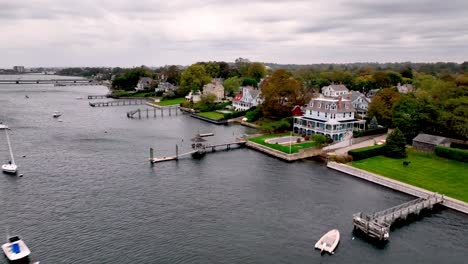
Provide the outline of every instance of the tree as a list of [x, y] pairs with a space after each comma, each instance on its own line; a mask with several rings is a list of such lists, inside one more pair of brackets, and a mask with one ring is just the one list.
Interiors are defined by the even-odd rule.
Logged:
[[374, 85], [379, 88], [386, 88], [391, 86], [391, 81], [386, 72], [380, 71], [376, 71], [372, 76], [372, 77], [374, 81]]
[[117, 75], [113, 81], [112, 84], [113, 89], [131, 91], [135, 88], [141, 76], [142, 77], [149, 77], [153, 75], [150, 71], [144, 68], [134, 68], [124, 73]]
[[209, 61], [205, 66], [206, 72], [213, 78], [218, 78], [220, 75], [220, 66], [217, 62], [213, 62]]
[[261, 88], [264, 101], [262, 107], [263, 117], [270, 117], [274, 119], [279, 119], [285, 117], [291, 116], [291, 109], [296, 105], [304, 105], [307, 99], [305, 95], [301, 91], [301, 83], [293, 78], [292, 78], [290, 73], [283, 69], [280, 69], [273, 72], [273, 74], [263, 82]]
[[258, 83], [255, 79], [249, 78], [243, 78], [242, 82], [242, 86], [247, 86], [258, 87]]
[[409, 66], [408, 66], [404, 68], [403, 69], [400, 73], [402, 77], [412, 79], [413, 77], [413, 72], [411, 67]]
[[262, 63], [256, 62], [252, 63], [251, 63], [248, 68], [247, 73], [248, 76], [254, 79], [258, 82], [263, 78], [265, 77], [267, 72], [265, 67]]
[[229, 76], [231, 71], [229, 64], [223, 61], [224, 62], [218, 62], [220, 70], [220, 72], [219, 77], [221, 78], [226, 79], [233, 76]]
[[248, 59], [242, 58], [241, 57], [235, 60], [235, 64], [239, 73], [240, 73], [240, 76], [245, 77], [247, 76], [247, 72], [250, 62]]
[[406, 151], [406, 141], [405, 137], [401, 131], [397, 128], [395, 128], [388, 136], [386, 140], [385, 152], [385, 156], [393, 158], [403, 158], [407, 156]]
[[387, 75], [390, 81], [391, 85], [395, 86], [399, 83], [402, 83], [402, 78], [401, 74], [393, 71], [387, 71]]
[[375, 116], [370, 120], [368, 127], [369, 130], [376, 129], [378, 128], [378, 122]]
[[392, 114], [393, 114], [392, 110], [394, 105], [400, 98], [400, 94], [393, 88], [386, 88], [379, 91], [375, 97], [374, 97], [369, 105], [368, 116], [372, 118], [374, 116], [379, 120], [382, 125], [387, 126], [391, 126], [392, 122]]
[[223, 85], [225, 90], [225, 94], [232, 96], [234, 94], [240, 91], [239, 90], [239, 89], [242, 83], [242, 79], [238, 77], [233, 77], [226, 79], [223, 83]]
[[209, 94], [201, 97], [200, 101], [195, 104], [194, 108], [202, 112], [206, 112], [214, 110], [216, 105], [215, 100], [216, 102], [216, 96], [213, 94]]
[[178, 85], [180, 83], [181, 73], [181, 72], [177, 66], [173, 65], [168, 68], [168, 69], [164, 71], [164, 73], [166, 76], [166, 81], [174, 85]]
[[204, 66], [199, 64], [194, 64], [189, 67], [182, 73], [181, 77], [180, 86], [177, 93], [181, 96], [188, 94], [192, 90], [201, 90], [204, 85], [210, 82], [212, 78], [207, 73]]

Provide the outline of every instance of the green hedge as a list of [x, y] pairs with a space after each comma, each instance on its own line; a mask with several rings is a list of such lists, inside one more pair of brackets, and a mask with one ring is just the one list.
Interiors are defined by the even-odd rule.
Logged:
[[353, 131], [353, 137], [358, 138], [356, 137], [371, 136], [369, 135], [383, 134], [388, 132], [388, 128], [384, 127], [385, 128], [380, 128], [368, 130], [362, 131]]
[[362, 148], [352, 150], [348, 151], [348, 154], [352, 156], [355, 161], [364, 159], [369, 158], [374, 156], [383, 155], [384, 153], [385, 145], [377, 145], [373, 146]]
[[468, 162], [468, 150], [464, 150], [460, 149], [437, 146], [435, 149], [435, 154], [438, 156], [446, 158], [463, 162]]
[[468, 149], [468, 145], [467, 144], [455, 143], [457, 142], [452, 142], [450, 146], [452, 148], [462, 149], [466, 150]]

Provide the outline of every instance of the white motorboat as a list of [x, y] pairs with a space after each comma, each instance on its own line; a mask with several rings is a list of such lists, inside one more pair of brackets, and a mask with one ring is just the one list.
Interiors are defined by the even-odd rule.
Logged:
[[57, 111], [55, 111], [53, 115], [54, 118], [57, 118], [61, 116], [63, 114], [61, 112]]
[[13, 236], [13, 237], [8, 238], [8, 242], [2, 245], [2, 249], [7, 258], [11, 261], [14, 261], [26, 258], [30, 255], [30, 251], [26, 244], [17, 236]]
[[7, 130], [5, 130], [5, 132], [9, 149], [10, 153], [11, 159], [8, 163], [9, 164], [3, 164], [2, 167], [2, 171], [6, 173], [12, 174], [16, 174], [17, 172], [17, 166], [15, 163], [11, 145]]
[[324, 251], [334, 255], [334, 251], [338, 244], [340, 239], [340, 234], [338, 230], [336, 229], [332, 229], [334, 230], [331, 230], [321, 237], [315, 245], [315, 248], [321, 250], [322, 253]]
[[0, 130], [7, 129], [9, 129], [8, 126], [0, 123]]

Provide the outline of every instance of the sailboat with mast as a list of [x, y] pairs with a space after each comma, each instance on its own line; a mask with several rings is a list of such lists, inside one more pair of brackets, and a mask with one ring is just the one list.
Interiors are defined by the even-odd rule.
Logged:
[[15, 163], [11, 145], [8, 133], [8, 132], [5, 128], [5, 132], [9, 149], [10, 154], [11, 158], [8, 164], [3, 164], [2, 166], [2, 170], [4, 173], [15, 174], [17, 173], [17, 166]]

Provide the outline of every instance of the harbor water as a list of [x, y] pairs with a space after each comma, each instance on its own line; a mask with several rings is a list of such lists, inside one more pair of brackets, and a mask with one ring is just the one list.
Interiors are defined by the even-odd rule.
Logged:
[[[155, 149], [155, 156], [174, 156], [176, 143], [181, 153], [190, 149], [190, 139], [197, 133], [213, 132], [216, 136], [206, 139], [218, 144], [255, 131], [238, 125], [218, 126], [174, 112], [153, 118], [152, 109], [148, 120], [142, 111], [142, 119], [127, 119], [126, 112], [145, 106], [90, 107], [86, 95], [107, 93], [107, 88], [100, 86], [9, 85], [0, 85], [0, 119], [11, 128], [9, 133], [16, 162], [23, 177], [0, 174], [0, 234], [20, 235], [31, 249], [33, 259], [48, 263], [263, 263], [465, 263], [468, 256], [468, 216], [446, 208], [430, 216], [396, 229], [390, 233], [390, 242], [383, 247], [378, 247], [352, 234], [352, 214], [361, 211], [368, 212], [379, 211], [414, 198], [328, 169], [322, 164], [311, 161], [287, 163], [249, 149], [235, 149], [208, 154], [200, 160], [189, 158], [152, 165], [148, 162], [150, 146]], [[324, 233], [335, 228], [341, 231], [341, 241], [334, 255], [321, 255], [313, 246]], [[5, 163], [10, 159], [5, 135], [0, 130], [0, 162]], [[22, 78], [50, 78], [50, 76], [22, 76]], [[58, 119], [51, 116], [59, 110], [63, 115]], [[0, 256], [0, 263], [7, 263], [5, 256]]]

